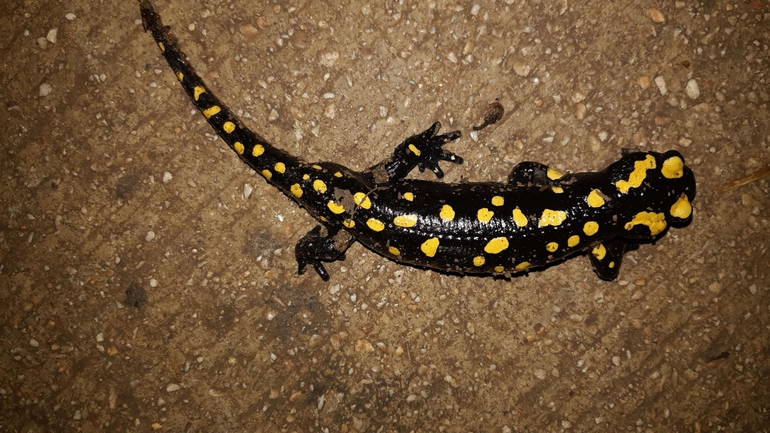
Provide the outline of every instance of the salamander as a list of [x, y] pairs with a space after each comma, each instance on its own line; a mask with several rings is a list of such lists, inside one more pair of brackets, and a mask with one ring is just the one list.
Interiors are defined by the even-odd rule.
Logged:
[[696, 188], [694, 175], [679, 152], [630, 151], [601, 171], [563, 174], [545, 164], [526, 161], [515, 165], [505, 183], [479, 182], [447, 183], [406, 178], [414, 168], [432, 171], [438, 179], [444, 177], [440, 162], [462, 164], [462, 158], [442, 147], [462, 137], [460, 130], [440, 134], [440, 122], [398, 144], [390, 157], [362, 172], [331, 162], [309, 163], [276, 147], [244, 125], [214, 94], [197, 73], [148, 0], [139, 0], [144, 29], [149, 31], [193, 104], [239, 158], [321, 223], [302, 237], [294, 249], [300, 275], [310, 265], [324, 281], [330, 278], [323, 264], [344, 259], [344, 253], [355, 241], [380, 255], [403, 264], [450, 273], [511, 276], [556, 263], [572, 255], [587, 253], [597, 275], [604, 280], [616, 279], [624, 253], [639, 244], [653, 242], [665, 234], [670, 226], [682, 227], [690, 223]]

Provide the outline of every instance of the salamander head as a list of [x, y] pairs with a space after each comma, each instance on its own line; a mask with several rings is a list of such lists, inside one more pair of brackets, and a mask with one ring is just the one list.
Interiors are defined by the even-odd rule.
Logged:
[[683, 226], [689, 223], [692, 213], [692, 204], [696, 191], [695, 177], [691, 169], [685, 165], [684, 158], [676, 151], [669, 151], [664, 153], [650, 152], [631, 153], [609, 167], [610, 177], [616, 189], [616, 197], [621, 203], [618, 222], [623, 231], [622, 237], [632, 239], [655, 239], [670, 226]]

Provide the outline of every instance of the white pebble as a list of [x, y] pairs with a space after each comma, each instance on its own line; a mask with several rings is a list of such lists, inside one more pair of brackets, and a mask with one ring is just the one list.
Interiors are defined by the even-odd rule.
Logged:
[[470, 13], [474, 16], [478, 15], [478, 14], [480, 10], [480, 5], [478, 4], [474, 4], [471, 9]]
[[70, 21], [72, 21], [76, 19], [76, 15], [73, 13], [67, 13], [65, 16], [66, 19]]
[[547, 374], [545, 370], [543, 369], [536, 369], [534, 372], [535, 377], [542, 380], [546, 378], [547, 376]]
[[148, 231], [145, 237], [146, 241], [152, 241], [155, 237], [155, 233], [152, 231]]
[[612, 363], [616, 366], [620, 366], [621, 360], [620, 356], [613, 356], [612, 359]]
[[35, 339], [30, 339], [29, 343], [30, 345], [31, 346], [35, 348], [39, 347], [39, 342]]
[[52, 87], [49, 83], [44, 83], [39, 86], [39, 94], [41, 97], [45, 97], [52, 93]]
[[173, 179], [173, 175], [169, 172], [167, 171], [163, 173], [162, 181], [163, 183], [167, 183]]
[[243, 191], [244, 198], [248, 199], [252, 193], [253, 192], [253, 188], [250, 184], [246, 183], [248, 184], [244, 184]]
[[46, 37], [47, 41], [51, 42], [52, 43], [56, 43], [57, 41], [58, 28], [54, 28], [50, 30], [49, 31]]
[[174, 383], [167, 385], [167, 389], [166, 387], [167, 392], [173, 392], [177, 391], [181, 389], [180, 385]]
[[97, 342], [103, 342], [104, 340], [104, 336], [101, 332], [97, 334], [96, 339]]
[[685, 91], [689, 98], [694, 100], [698, 98], [700, 96], [700, 92], [698, 84], [696, 80], [695, 79], [691, 79], [687, 82], [686, 86]]
[[666, 84], [665, 79], [661, 76], [659, 76], [654, 79], [655, 83], [659, 90], [661, 95], [666, 95], [668, 90]]

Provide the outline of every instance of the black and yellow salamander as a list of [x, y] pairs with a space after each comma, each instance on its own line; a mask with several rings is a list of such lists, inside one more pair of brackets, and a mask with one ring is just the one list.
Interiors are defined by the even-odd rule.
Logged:
[[694, 176], [678, 152], [629, 152], [600, 172], [562, 174], [541, 163], [521, 162], [513, 168], [506, 183], [443, 183], [405, 178], [416, 167], [430, 170], [439, 178], [443, 177], [440, 160], [460, 164], [463, 159], [441, 147], [461, 136], [459, 131], [439, 134], [439, 122], [400, 143], [390, 158], [364, 171], [356, 171], [332, 162], [308, 163], [277, 148], [243, 125], [203, 82], [147, 0], [140, 0], [143, 25], [151, 34], [195, 106], [232, 150], [249, 166], [309, 212], [320, 224], [299, 240], [295, 252], [300, 274], [310, 264], [325, 281], [330, 277], [322, 264], [342, 259], [347, 248], [356, 240], [374, 252], [401, 263], [456, 274], [486, 274], [507, 276], [547, 265], [586, 251], [599, 278], [610, 280], [616, 277], [627, 247], [657, 240], [671, 226], [685, 226], [691, 218], [696, 186]]

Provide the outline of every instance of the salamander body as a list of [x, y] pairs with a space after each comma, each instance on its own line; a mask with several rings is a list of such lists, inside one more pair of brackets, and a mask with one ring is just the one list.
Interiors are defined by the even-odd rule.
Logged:
[[205, 85], [147, 0], [140, 0], [143, 22], [192, 101], [223, 140], [250, 167], [309, 212], [320, 224], [299, 240], [295, 252], [301, 274], [310, 264], [325, 281], [329, 276], [322, 262], [341, 260], [346, 249], [356, 241], [375, 252], [400, 263], [452, 273], [510, 275], [555, 263], [577, 253], [587, 252], [598, 277], [610, 280], [616, 278], [624, 252], [638, 244], [655, 241], [671, 226], [684, 226], [690, 221], [696, 188], [694, 175], [678, 152], [629, 152], [600, 172], [562, 174], [538, 162], [521, 162], [513, 168], [506, 183], [443, 183], [405, 178], [414, 168], [431, 170], [439, 178], [444, 177], [439, 162], [463, 163], [460, 157], [443, 149], [443, 145], [461, 137], [459, 130], [439, 135], [440, 123], [401, 142], [389, 158], [365, 171], [355, 171], [336, 163], [308, 163], [277, 148], [246, 127]]

